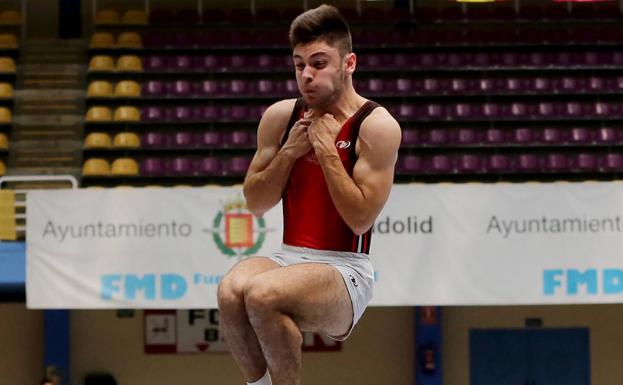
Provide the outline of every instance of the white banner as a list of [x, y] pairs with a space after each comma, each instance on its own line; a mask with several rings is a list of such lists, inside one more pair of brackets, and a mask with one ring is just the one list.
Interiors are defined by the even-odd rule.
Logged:
[[[395, 185], [386, 206], [375, 224], [371, 251], [377, 282], [372, 305], [444, 305], [590, 303], [623, 302], [623, 183], [587, 183], [541, 184]], [[133, 189], [32, 191], [27, 196], [27, 305], [32, 308], [134, 308], [183, 309], [216, 307], [216, 288], [219, 280], [237, 261], [252, 255], [268, 255], [281, 244], [281, 207], [276, 207], [258, 221], [245, 210], [241, 190], [237, 188], [195, 188], [191, 189]]]

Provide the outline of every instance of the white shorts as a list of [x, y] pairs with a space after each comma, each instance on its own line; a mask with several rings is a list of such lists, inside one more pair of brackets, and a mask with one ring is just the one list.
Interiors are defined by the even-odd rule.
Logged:
[[331, 338], [342, 341], [346, 339], [351, 333], [354, 327], [363, 314], [373, 295], [374, 283], [374, 269], [367, 254], [361, 253], [314, 249], [302, 247], [298, 247], [282, 244], [282, 248], [272, 254], [269, 258], [284, 267], [286, 266], [304, 263], [322, 263], [330, 265], [337, 269], [342, 276], [346, 285], [351, 300], [353, 311], [353, 318], [351, 327], [345, 335], [341, 336], [328, 336]]

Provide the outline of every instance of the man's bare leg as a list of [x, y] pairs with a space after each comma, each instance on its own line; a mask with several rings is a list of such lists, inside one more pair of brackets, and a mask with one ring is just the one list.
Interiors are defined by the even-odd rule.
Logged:
[[352, 304], [343, 278], [335, 268], [322, 264], [298, 264], [260, 274], [251, 279], [245, 289], [245, 302], [248, 315], [270, 369], [273, 385], [300, 385], [302, 330], [318, 332], [336, 336], [344, 334], [349, 330], [353, 317]]
[[220, 316], [220, 326], [229, 346], [235, 361], [240, 369], [246, 382], [255, 382], [265, 374], [267, 369], [267, 363], [255, 333], [249, 321], [244, 301], [244, 288], [250, 280], [257, 275], [281, 267], [276, 263], [267, 258], [258, 257], [245, 260], [234, 266], [222, 280], [218, 289], [218, 297]]

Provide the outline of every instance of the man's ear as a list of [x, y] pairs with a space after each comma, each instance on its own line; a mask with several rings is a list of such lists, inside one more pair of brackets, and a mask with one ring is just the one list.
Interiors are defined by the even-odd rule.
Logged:
[[356, 67], [356, 63], [357, 59], [355, 53], [349, 53], [345, 55], [345, 70], [347, 74], [352, 75], [354, 72]]

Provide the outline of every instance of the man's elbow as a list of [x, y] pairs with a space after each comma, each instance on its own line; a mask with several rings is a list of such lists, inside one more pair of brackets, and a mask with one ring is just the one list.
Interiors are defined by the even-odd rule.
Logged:
[[351, 229], [355, 235], [361, 235], [365, 233], [370, 230], [371, 226], [372, 227], [374, 223], [373, 219], [372, 221], [368, 219], [369, 220], [354, 220], [347, 224]]

